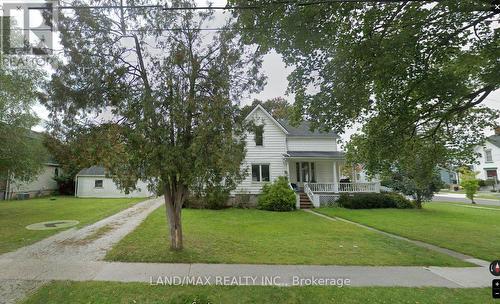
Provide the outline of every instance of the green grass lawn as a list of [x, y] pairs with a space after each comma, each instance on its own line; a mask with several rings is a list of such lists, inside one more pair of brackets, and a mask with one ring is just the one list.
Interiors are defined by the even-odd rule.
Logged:
[[[422, 210], [376, 209], [368, 210], [352, 210], [340, 208], [321, 208], [316, 211], [327, 215], [338, 216], [382, 230], [454, 250], [489, 261], [500, 258], [500, 242], [491, 241], [493, 236], [500, 236], [500, 210], [473, 208], [440, 203], [427, 203]], [[498, 209], [490, 206], [484, 206], [493, 209]]]
[[232, 303], [342, 303], [346, 304], [355, 303], [402, 303], [421, 303], [455, 303], [459, 304], [470, 303], [495, 303], [491, 296], [491, 289], [480, 289], [414, 288], [380, 287], [362, 288], [342, 287], [287, 287], [253, 286], [152, 286], [148, 284], [134, 283], [88, 282], [55, 282], [43, 287], [25, 301], [24, 304], [47, 303], [55, 304], [59, 303], [88, 304], [141, 303], [201, 304]]
[[0, 253], [8, 252], [33, 243], [65, 229], [61, 229], [36, 231], [26, 229], [25, 226], [35, 223], [54, 220], [76, 220], [80, 222], [79, 227], [92, 223], [111, 215], [136, 203], [145, 200], [144, 198], [134, 198], [130, 199], [126, 198], [114, 199], [86, 198], [79, 198], [59, 196], [52, 200], [49, 198], [41, 198], [25, 200], [0, 201]]
[[500, 209], [500, 206], [496, 205], [492, 205], [476, 204], [465, 203], [457, 202], [448, 202], [441, 201], [437, 202], [429, 203], [431, 204], [441, 204], [459, 206], [464, 206], [467, 208], [475, 208], [480, 209], [485, 208]]
[[482, 199], [487, 199], [500, 200], [500, 196], [495, 194], [481, 193], [476, 195], [475, 194], [475, 198]]
[[279, 264], [392, 265], [433, 265], [466, 266], [470, 265], [457, 259], [370, 231], [351, 224], [321, 218], [315, 215], [300, 211], [290, 212], [274, 212], [249, 209], [203, 210], [183, 209], [183, 227], [185, 248], [181, 253], [169, 250], [168, 233], [164, 208], [160, 208], [154, 212], [133, 232], [126, 237], [107, 253], [106, 259], [114, 261], [139, 262], [219, 263]]

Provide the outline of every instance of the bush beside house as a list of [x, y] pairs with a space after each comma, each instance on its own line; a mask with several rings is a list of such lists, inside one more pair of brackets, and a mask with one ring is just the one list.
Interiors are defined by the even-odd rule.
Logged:
[[295, 209], [296, 200], [296, 196], [294, 191], [290, 189], [288, 179], [285, 177], [279, 176], [274, 182], [269, 184], [265, 184], [262, 189], [262, 192], [258, 199], [258, 208], [263, 210], [278, 211], [291, 211]]
[[417, 207], [414, 203], [403, 196], [399, 194], [395, 193], [361, 193], [352, 195], [342, 194], [337, 201], [338, 206], [350, 209], [364, 209], [387, 208], [410, 209]]
[[216, 210], [225, 208], [230, 207], [229, 201], [229, 192], [221, 187], [210, 187], [207, 189], [205, 189], [204, 193], [197, 193], [190, 195], [184, 203], [184, 207], [188, 208], [199, 209], [211, 209]]

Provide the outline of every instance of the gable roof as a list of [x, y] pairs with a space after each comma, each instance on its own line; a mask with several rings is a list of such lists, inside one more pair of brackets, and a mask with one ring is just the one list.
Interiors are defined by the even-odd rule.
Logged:
[[331, 131], [331, 130], [327, 132], [316, 129], [311, 131], [311, 127], [310, 122], [306, 121], [304, 121], [300, 122], [300, 124], [296, 126], [292, 126], [289, 121], [285, 120], [280, 120], [279, 122], [283, 125], [285, 129], [287, 129], [289, 137], [290, 136], [303, 136], [326, 137], [338, 137], [338, 136], [335, 132]]
[[245, 120], [249, 117], [258, 109], [262, 110], [266, 116], [272, 120], [285, 134], [288, 134], [288, 131], [269, 113], [262, 105], [258, 104], [245, 118]]
[[106, 171], [104, 167], [100, 166], [91, 166], [91, 167], [83, 169], [78, 172], [77, 176], [105, 176]]
[[292, 126], [288, 120], [277, 120], [259, 103], [245, 118], [245, 120], [253, 114], [257, 109], [261, 109], [285, 134], [289, 136], [295, 136], [299, 137], [301, 136], [306, 137], [310, 136], [315, 137], [339, 137], [336, 133], [331, 130], [327, 132], [316, 129], [315, 130], [311, 130], [310, 122], [306, 121], [302, 121], [296, 126]]
[[488, 141], [494, 145], [500, 148], [500, 135], [493, 135], [489, 137], [488, 136], [487, 141]]

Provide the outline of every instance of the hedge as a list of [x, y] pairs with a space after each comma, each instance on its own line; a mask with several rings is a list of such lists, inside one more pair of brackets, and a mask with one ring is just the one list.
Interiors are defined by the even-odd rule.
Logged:
[[416, 208], [415, 204], [401, 195], [396, 193], [361, 193], [357, 194], [342, 194], [337, 201], [338, 206], [350, 209], [364, 209], [387, 208], [409, 209]]

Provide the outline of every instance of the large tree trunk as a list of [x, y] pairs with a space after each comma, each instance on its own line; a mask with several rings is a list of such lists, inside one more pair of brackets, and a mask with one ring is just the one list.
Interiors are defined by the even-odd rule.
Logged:
[[187, 192], [187, 188], [181, 185], [166, 185], [164, 191], [164, 195], [166, 210], [167, 221], [169, 226], [171, 244], [170, 248], [173, 250], [182, 250], [183, 248], [182, 222], [181, 218], [182, 206], [186, 196]]
[[422, 198], [420, 194], [420, 193], [417, 192], [415, 200], [416, 207], [419, 209], [422, 209]]

